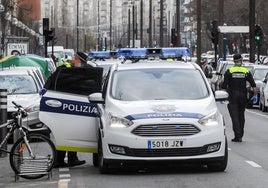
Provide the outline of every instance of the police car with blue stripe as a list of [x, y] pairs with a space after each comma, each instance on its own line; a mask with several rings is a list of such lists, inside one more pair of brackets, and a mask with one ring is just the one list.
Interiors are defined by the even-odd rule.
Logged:
[[[224, 91], [217, 91], [213, 93], [203, 72], [196, 63], [174, 62], [119, 64], [112, 65], [100, 91], [98, 86], [90, 92], [82, 94], [63, 91], [48, 90], [41, 101], [40, 112], [40, 119], [51, 128], [55, 138], [57, 148], [66, 150], [92, 152], [94, 153], [94, 164], [99, 166], [100, 173], [108, 173], [112, 169], [123, 165], [156, 163], [156, 165], [165, 162], [171, 163], [176, 162], [198, 162], [206, 165], [210, 171], [225, 171], [227, 164], [228, 156], [227, 143], [223, 118], [216, 105], [215, 100], [227, 100], [228, 94]], [[96, 80], [88, 83], [98, 83]], [[102, 77], [95, 75], [99, 79]]]

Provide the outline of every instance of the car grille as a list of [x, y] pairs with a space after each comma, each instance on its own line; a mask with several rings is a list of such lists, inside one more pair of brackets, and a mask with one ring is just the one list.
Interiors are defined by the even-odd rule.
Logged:
[[[201, 147], [182, 148], [162, 149], [141, 149], [125, 148], [127, 157], [128, 156], [139, 157], [163, 157], [182, 156], [190, 156], [201, 155], [210, 153], [218, 151], [220, 149], [210, 152], [212, 151], [208, 151], [208, 149], [209, 145], [205, 145]], [[214, 144], [218, 144], [220, 143], [216, 143]]]
[[200, 129], [193, 125], [189, 124], [161, 124], [157, 125], [141, 125], [136, 128], [131, 132], [134, 134], [140, 136], [188, 136], [196, 134], [200, 132]]

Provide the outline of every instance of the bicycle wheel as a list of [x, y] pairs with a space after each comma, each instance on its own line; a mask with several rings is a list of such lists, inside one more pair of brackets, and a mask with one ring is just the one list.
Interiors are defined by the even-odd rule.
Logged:
[[40, 178], [48, 174], [52, 170], [56, 157], [56, 149], [52, 141], [44, 135], [35, 133], [30, 133], [26, 136], [28, 141], [34, 157], [31, 156], [28, 150], [24, 140], [22, 137], [17, 140], [12, 147], [10, 153], [10, 164], [15, 173], [24, 178], [29, 179], [35, 179]]

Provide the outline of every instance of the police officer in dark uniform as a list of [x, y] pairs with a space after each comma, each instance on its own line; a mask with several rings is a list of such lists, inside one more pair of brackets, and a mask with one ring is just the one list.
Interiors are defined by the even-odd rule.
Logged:
[[229, 103], [227, 107], [228, 107], [229, 113], [232, 121], [234, 134], [235, 137], [231, 140], [234, 142], [242, 142], [242, 138], [244, 133], [245, 115], [244, 116], [245, 109], [247, 102], [247, 96], [246, 81], [248, 81], [253, 89], [255, 95], [256, 93], [256, 84], [254, 80], [252, 75], [248, 69], [242, 65], [242, 56], [239, 54], [234, 54], [233, 58], [235, 65], [227, 70], [224, 75], [224, 80], [222, 86], [223, 89], [226, 89], [229, 95]]

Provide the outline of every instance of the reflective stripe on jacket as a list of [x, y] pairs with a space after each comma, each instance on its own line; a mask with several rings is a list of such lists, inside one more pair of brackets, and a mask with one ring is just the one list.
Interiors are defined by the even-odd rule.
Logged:
[[245, 67], [239, 66], [234, 66], [230, 68], [229, 69], [229, 70], [231, 74], [235, 72], [240, 72], [246, 74], [250, 71]]

